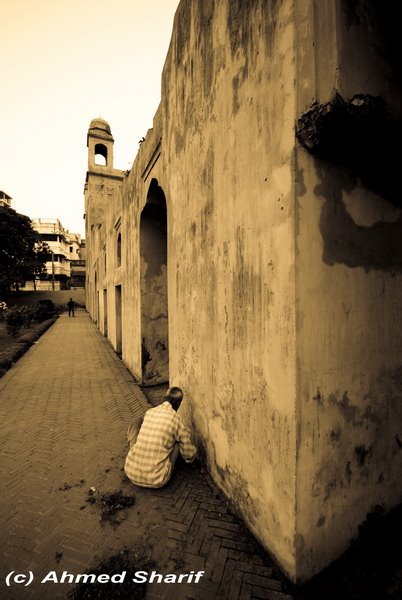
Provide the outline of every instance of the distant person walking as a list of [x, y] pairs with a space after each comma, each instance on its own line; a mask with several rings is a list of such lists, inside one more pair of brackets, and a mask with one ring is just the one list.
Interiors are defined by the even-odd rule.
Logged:
[[71, 297], [67, 304], [68, 308], [68, 314], [69, 318], [70, 316], [74, 317], [75, 315], [74, 316], [75, 303], [73, 299]]

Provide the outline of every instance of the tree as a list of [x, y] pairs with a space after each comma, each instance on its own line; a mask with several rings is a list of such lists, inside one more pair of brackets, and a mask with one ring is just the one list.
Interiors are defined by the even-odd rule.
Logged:
[[39, 233], [34, 230], [28, 217], [20, 214], [6, 206], [0, 206], [0, 298], [4, 298], [13, 290], [17, 290], [25, 285], [26, 281], [31, 280], [46, 272], [45, 263], [50, 254], [47, 245], [42, 241]]

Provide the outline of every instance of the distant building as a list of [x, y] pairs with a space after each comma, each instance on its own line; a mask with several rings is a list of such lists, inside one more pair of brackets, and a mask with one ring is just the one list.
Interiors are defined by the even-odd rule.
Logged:
[[3, 191], [0, 191], [0, 206], [6, 206], [11, 207], [11, 203], [12, 197], [7, 194]]
[[60, 219], [32, 219], [32, 227], [41, 235], [42, 241], [47, 243], [51, 252], [51, 259], [46, 264], [46, 276], [34, 282], [27, 283], [26, 289], [54, 290], [67, 289], [78, 287], [85, 287], [85, 260], [81, 254], [82, 249], [85, 248], [85, 243], [81, 238], [79, 234], [71, 233], [61, 225]]
[[85, 288], [86, 259], [86, 255], [85, 240], [81, 240], [79, 250], [79, 259], [72, 259], [70, 262], [70, 285], [71, 289], [80, 288]]

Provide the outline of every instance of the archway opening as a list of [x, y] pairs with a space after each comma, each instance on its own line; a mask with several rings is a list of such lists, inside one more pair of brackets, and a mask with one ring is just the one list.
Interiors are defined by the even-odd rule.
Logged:
[[98, 323], [99, 309], [99, 296], [97, 280], [97, 273], [95, 270], [94, 279], [94, 288], [93, 309], [93, 319], [95, 323]]
[[141, 328], [142, 350], [142, 381], [144, 385], [153, 385], [169, 382], [168, 325], [167, 253], [167, 209], [165, 195], [157, 180], [153, 179], [150, 185], [145, 206], [142, 212], [140, 224], [141, 296]]
[[121, 248], [122, 244], [121, 239], [121, 233], [119, 232], [117, 237], [116, 248], [116, 257], [117, 267], [121, 266]]
[[107, 164], [107, 147], [103, 144], [99, 143], [95, 145], [95, 165], [106, 166]]
[[107, 289], [104, 289], [103, 292], [103, 333], [106, 338], [108, 334], [108, 316], [107, 295]]
[[122, 325], [122, 286], [118, 284], [115, 288], [115, 307], [116, 329], [116, 352], [121, 358], [122, 352], [122, 338], [123, 334]]

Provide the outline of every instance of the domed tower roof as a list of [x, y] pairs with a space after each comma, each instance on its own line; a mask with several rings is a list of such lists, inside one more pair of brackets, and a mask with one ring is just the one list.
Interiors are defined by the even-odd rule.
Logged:
[[91, 121], [88, 132], [89, 135], [93, 135], [97, 137], [107, 138], [108, 139], [112, 139], [111, 129], [109, 124], [104, 120], [100, 118], [96, 118]]

